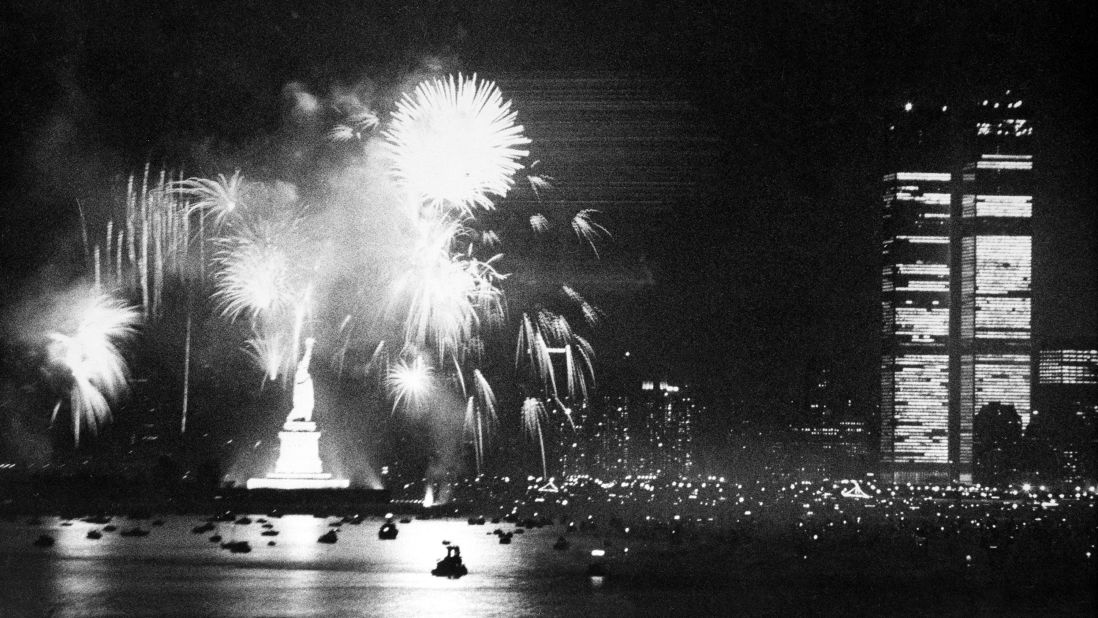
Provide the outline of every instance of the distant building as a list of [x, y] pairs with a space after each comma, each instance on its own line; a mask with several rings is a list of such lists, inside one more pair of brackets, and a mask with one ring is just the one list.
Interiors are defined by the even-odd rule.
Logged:
[[1037, 380], [1033, 390], [1034, 409], [1026, 434], [1027, 441], [1036, 458], [1031, 467], [1036, 471], [1058, 479], [1077, 480], [1092, 480], [1098, 477], [1098, 368], [1098, 342], [1090, 341], [1061, 342], [1043, 347], [1037, 353]]
[[902, 104], [890, 128], [890, 156], [883, 184], [881, 413], [880, 450], [882, 472], [901, 482], [948, 476], [970, 483], [973, 463], [973, 420], [977, 411], [993, 403], [1013, 408], [1025, 429], [1031, 412], [1032, 220], [1034, 193], [1031, 107], [1020, 97], [1007, 90], [1002, 97], [959, 110], [946, 105]]
[[702, 407], [685, 388], [662, 382], [647, 381], [631, 392], [600, 396], [591, 402], [576, 406], [569, 415], [556, 416], [556, 449], [560, 472], [564, 477], [582, 475], [608, 479], [630, 476], [682, 476], [694, 473], [694, 425]]
[[809, 459], [814, 459], [820, 468], [837, 472], [864, 472], [865, 459], [868, 454], [868, 428], [866, 420], [854, 414], [851, 401], [844, 398], [834, 381], [832, 369], [827, 366], [810, 367], [809, 377], [803, 397], [803, 408], [798, 418], [791, 424], [790, 429], [798, 452]]
[[635, 397], [630, 407], [640, 443], [634, 447], [634, 455], [631, 463], [636, 473], [660, 476], [686, 476], [694, 473], [694, 427], [700, 411], [700, 405], [687, 387], [672, 385], [665, 381], [646, 381], [641, 384], [640, 394]]
[[1014, 406], [1024, 431], [1031, 413], [1032, 221], [1034, 195], [1034, 156], [1031, 106], [1008, 90], [1002, 97], [983, 101], [976, 106], [974, 151], [963, 167], [960, 191], [952, 203], [951, 275], [954, 280], [951, 373], [954, 384], [954, 429], [950, 452], [960, 481], [972, 481], [973, 418], [976, 411], [992, 403]]
[[953, 179], [948, 164], [949, 115], [947, 106], [915, 106], [908, 103], [890, 128], [890, 164], [893, 170], [884, 175], [882, 188], [883, 224], [882, 253], [882, 333], [880, 454], [883, 471], [896, 480], [919, 480], [926, 477], [949, 476], [949, 363], [948, 346], [950, 299], [950, 204]]

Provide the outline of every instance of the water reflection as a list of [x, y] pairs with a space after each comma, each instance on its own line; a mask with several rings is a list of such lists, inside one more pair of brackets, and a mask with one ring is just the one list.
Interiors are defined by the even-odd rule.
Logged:
[[[27, 590], [27, 595], [0, 594], [0, 615], [124, 615], [326, 616], [337, 614], [402, 616], [445, 615], [506, 616], [555, 613], [561, 608], [579, 609], [613, 604], [613, 596], [594, 589], [583, 575], [591, 548], [578, 541], [568, 553], [550, 549], [560, 531], [542, 530], [516, 536], [512, 545], [500, 545], [490, 526], [468, 526], [462, 521], [418, 521], [401, 525], [397, 540], [378, 540], [379, 519], [339, 527], [337, 544], [317, 544], [317, 538], [330, 529], [329, 520], [307, 516], [286, 516], [269, 520], [279, 536], [263, 537], [261, 525], [220, 524], [218, 530], [226, 540], [247, 540], [254, 550], [247, 554], [234, 554], [207, 540], [211, 533], [191, 534], [199, 518], [170, 518], [146, 538], [121, 538], [116, 531], [97, 541], [85, 538], [88, 530], [103, 528], [79, 521], [69, 528], [49, 519], [42, 528], [0, 523], [0, 578], [5, 588]], [[429, 575], [437, 560], [445, 555], [444, 539], [460, 546], [470, 574], [454, 581]], [[30, 545], [43, 532], [55, 536], [57, 544], [45, 550]], [[114, 521], [121, 532], [138, 522]]]

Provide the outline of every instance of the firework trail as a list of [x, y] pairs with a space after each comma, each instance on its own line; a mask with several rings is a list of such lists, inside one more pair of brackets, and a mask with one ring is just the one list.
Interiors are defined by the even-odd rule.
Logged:
[[512, 186], [514, 174], [523, 167], [518, 161], [529, 154], [522, 147], [531, 142], [523, 134], [523, 126], [515, 124], [516, 115], [493, 82], [459, 75], [443, 79], [431, 79], [420, 83], [411, 94], [405, 94], [398, 103], [389, 127], [383, 134], [392, 160], [392, 175], [407, 193], [410, 206], [418, 212], [423, 206], [445, 213], [457, 213], [461, 218], [471, 217], [477, 209], [492, 210], [491, 195], [504, 196]]
[[602, 236], [610, 236], [609, 232], [603, 226], [592, 220], [591, 215], [600, 212], [594, 209], [585, 209], [578, 212], [573, 218], [571, 223], [574, 232], [579, 240], [588, 242], [597, 259], [599, 256], [596, 241], [600, 240]]
[[546, 409], [540, 400], [532, 397], [527, 397], [522, 406], [522, 414], [524, 430], [527, 436], [532, 439], [536, 436], [539, 445], [542, 465], [542, 478], [548, 478], [543, 432], [542, 425], [547, 419]]
[[[135, 334], [141, 316], [138, 310], [95, 288], [84, 298], [78, 300], [72, 328], [48, 333], [47, 362], [52, 367], [62, 368], [72, 378], [68, 396], [75, 442], [79, 444], [82, 426], [87, 425], [94, 433], [102, 423], [109, 421], [111, 404], [124, 394], [127, 388], [128, 368], [118, 346]], [[60, 400], [54, 410], [54, 418], [60, 407]]]

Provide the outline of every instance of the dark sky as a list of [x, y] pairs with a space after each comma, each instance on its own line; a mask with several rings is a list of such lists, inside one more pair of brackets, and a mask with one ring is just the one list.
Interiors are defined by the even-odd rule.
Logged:
[[0, 10], [0, 59], [7, 75], [0, 84], [0, 122], [3, 135], [0, 254], [9, 281], [51, 258], [75, 223], [72, 203], [86, 184], [139, 167], [147, 160], [183, 165], [257, 151], [280, 125], [283, 85], [295, 79], [319, 91], [368, 76], [391, 80], [432, 55], [480, 73], [536, 71], [621, 71], [681, 78], [725, 145], [715, 197], [693, 206], [654, 254], [662, 282], [642, 305], [650, 320], [635, 331], [679, 367], [733, 393], [760, 399], [784, 397], [806, 363], [835, 363], [853, 395], [868, 401], [876, 367], [880, 145], [888, 114], [908, 99], [976, 98], [1005, 87], [1022, 88], [1038, 108], [1040, 195], [1036, 209], [1036, 333], [1038, 337], [1091, 335], [1097, 332], [1095, 271], [1094, 78], [1096, 8], [1094, 2], [588, 2], [454, 2], [175, 2], [155, 10], [139, 2], [7, 2]]

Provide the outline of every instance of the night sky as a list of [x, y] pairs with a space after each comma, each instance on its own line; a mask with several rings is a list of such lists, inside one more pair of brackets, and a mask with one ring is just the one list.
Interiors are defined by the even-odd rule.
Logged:
[[[0, 268], [6, 281], [19, 282], [61, 254], [77, 226], [73, 203], [88, 187], [151, 162], [212, 174], [264, 156], [279, 138], [285, 85], [296, 80], [319, 92], [366, 77], [392, 82], [432, 59], [469, 72], [616, 71], [680, 79], [725, 146], [713, 162], [719, 179], [711, 198], [690, 206], [651, 252], [658, 283], [638, 304], [644, 317], [625, 344], [657, 350], [673, 372], [756, 402], [795, 396], [800, 374], [812, 363], [833, 364], [853, 398], [870, 403], [877, 364], [881, 147], [888, 116], [907, 100], [979, 97], [1009, 87], [1020, 88], [1036, 106], [1040, 184], [1035, 220], [1036, 338], [1091, 336], [1098, 333], [1095, 248], [1094, 79], [1096, 5], [1092, 2], [966, 2], [962, 3], [872, 2], [576, 2], [174, 2], [156, 10], [137, 2], [7, 2], [0, 10], [0, 56], [6, 74], [0, 86], [0, 123], [5, 147], [0, 162]], [[5, 285], [0, 301], [10, 297], [15, 286]]]

